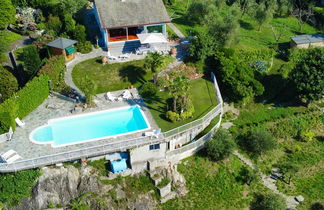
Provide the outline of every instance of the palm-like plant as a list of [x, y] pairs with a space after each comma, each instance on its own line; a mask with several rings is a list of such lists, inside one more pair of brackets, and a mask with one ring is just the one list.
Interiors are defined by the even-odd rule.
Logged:
[[188, 92], [190, 88], [189, 79], [179, 74], [169, 81], [168, 89], [169, 91], [169, 95], [173, 97], [173, 111], [176, 112], [177, 110], [177, 102], [178, 98], [181, 98], [182, 100], [182, 104], [185, 105], [188, 97]]
[[157, 52], [152, 52], [154, 53], [148, 53], [148, 54], [145, 59], [145, 63], [144, 65], [145, 69], [150, 70], [153, 74], [153, 81], [155, 85], [157, 84], [157, 80], [158, 74], [165, 61], [163, 56], [161, 55]]

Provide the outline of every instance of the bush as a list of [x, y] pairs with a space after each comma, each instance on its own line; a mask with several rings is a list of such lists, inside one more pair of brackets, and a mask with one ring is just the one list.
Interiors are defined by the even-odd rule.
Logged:
[[77, 50], [83, 54], [86, 54], [91, 52], [92, 50], [92, 46], [90, 41], [87, 41], [79, 43], [77, 45]]
[[252, 182], [253, 181], [257, 178], [257, 176], [253, 171], [253, 170], [247, 167], [242, 167], [239, 173], [239, 176], [237, 177], [238, 181], [240, 181], [244, 183], [245, 184], [250, 185]]
[[4, 100], [8, 99], [11, 96], [18, 90], [18, 83], [16, 78], [7, 70], [1, 66], [0, 67], [0, 95], [1, 93], [0, 102], [2, 98], [2, 100]]
[[151, 82], [147, 82], [143, 84], [140, 90], [140, 94], [144, 97], [151, 97], [156, 96], [157, 92], [158, 92], [158, 88], [152, 83]]
[[264, 194], [266, 195], [261, 194], [257, 194], [254, 199], [254, 200], [251, 204], [251, 210], [285, 210], [286, 208], [286, 206], [285, 201], [283, 197], [279, 195], [270, 193], [272, 194]]
[[63, 55], [60, 56], [55, 56], [51, 57], [43, 67], [39, 70], [38, 74], [40, 75], [44, 74], [48, 75], [51, 81], [50, 83], [51, 87], [49, 87], [55, 91], [60, 92], [65, 86], [64, 78], [64, 74], [66, 70], [65, 61], [65, 59]]
[[16, 117], [23, 118], [26, 116], [36, 108], [48, 97], [49, 93], [49, 84], [48, 86], [49, 77], [46, 75], [41, 75], [40, 77], [36, 77], [31, 81], [26, 84], [26, 86], [4, 102], [4, 103], [0, 104], [0, 117], [1, 129], [6, 128], [6, 129], [10, 127], [15, 128], [15, 124], [14, 120]]
[[21, 60], [23, 60], [23, 64], [24, 70], [26, 73], [28, 77], [26, 80], [27, 81], [37, 74], [37, 72], [41, 66], [42, 62], [38, 53], [37, 48], [33, 45], [31, 45], [24, 48], [23, 47], [23, 51], [21, 54]]
[[10, 173], [0, 174], [0, 202], [2, 202], [11, 206], [18, 204], [20, 200], [26, 197], [29, 197], [30, 195], [31, 188], [35, 185], [36, 179], [41, 175], [39, 169], [35, 170], [27, 170], [19, 171], [15, 173]]
[[226, 130], [222, 128], [220, 128], [220, 129], [216, 131], [213, 137], [213, 138], [206, 142], [206, 151], [208, 156], [214, 160], [222, 160], [228, 157], [232, 152], [235, 146], [233, 138], [230, 133]]
[[166, 114], [166, 118], [169, 120], [174, 123], [175, 122], [179, 121], [180, 117], [178, 113], [171, 111], [167, 111]]
[[253, 154], [258, 155], [260, 155], [265, 152], [274, 149], [276, 146], [276, 142], [275, 140], [268, 131], [262, 128], [258, 127], [254, 128], [252, 128], [241, 140], [240, 145], [245, 149]]

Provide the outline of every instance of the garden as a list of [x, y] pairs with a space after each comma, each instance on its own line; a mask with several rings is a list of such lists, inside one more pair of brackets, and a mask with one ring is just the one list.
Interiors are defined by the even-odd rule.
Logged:
[[[112, 64], [102, 65], [100, 58], [96, 58], [85, 61], [76, 65], [72, 73], [73, 79], [76, 85], [83, 91], [87, 89], [88, 85], [84, 78], [86, 77], [93, 82], [95, 89], [93, 92], [96, 94], [125, 89], [132, 87], [139, 88], [140, 93], [151, 112], [154, 119], [162, 130], [166, 131], [202, 117], [210, 110], [217, 105], [213, 84], [208, 77], [204, 78], [202, 73], [199, 78], [191, 79], [187, 79], [191, 76], [196, 74], [196, 68], [184, 65], [175, 69], [166, 75], [155, 76], [175, 59], [170, 56], [160, 56], [156, 54], [149, 54], [146, 59]], [[181, 119], [180, 117], [182, 100], [179, 95], [188, 95], [186, 104], [190, 104], [193, 110], [188, 117], [183, 114]], [[174, 110], [174, 98], [178, 93], [178, 97], [177, 101], [178, 107]], [[161, 59], [160, 65], [154, 62]], [[183, 75], [183, 72], [189, 73], [192, 75]], [[172, 111], [167, 116], [167, 111], [172, 109]], [[179, 87], [184, 87], [184, 90], [179, 90]], [[173, 84], [167, 84], [173, 82]]]

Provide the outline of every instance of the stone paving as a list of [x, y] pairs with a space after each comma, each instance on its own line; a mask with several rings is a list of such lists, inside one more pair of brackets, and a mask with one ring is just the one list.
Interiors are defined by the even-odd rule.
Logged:
[[[27, 116], [24, 120], [26, 124], [25, 128], [18, 127], [14, 133], [12, 140], [0, 144], [0, 154], [14, 148], [23, 159], [30, 159], [52, 154], [70, 151], [104, 144], [108, 142], [115, 142], [140, 137], [144, 134], [140, 132], [128, 135], [121, 136], [114, 138], [110, 138], [90, 142], [55, 148], [51, 147], [50, 144], [35, 144], [29, 140], [29, 134], [36, 128], [47, 123], [49, 119], [57, 118], [67, 116], [71, 116], [82, 113], [86, 113], [120, 107], [134, 105], [139, 105], [143, 111], [152, 129], [158, 128], [152, 117], [150, 112], [141, 99], [136, 89], [130, 89], [134, 99], [129, 100], [125, 100], [118, 102], [110, 102], [104, 98], [104, 94], [98, 94], [94, 100], [97, 106], [93, 108], [84, 108], [78, 112], [70, 113], [75, 108], [75, 104], [71, 102], [60, 99], [54, 96], [50, 96], [35, 110]], [[120, 95], [124, 91], [111, 92], [116, 96]]]

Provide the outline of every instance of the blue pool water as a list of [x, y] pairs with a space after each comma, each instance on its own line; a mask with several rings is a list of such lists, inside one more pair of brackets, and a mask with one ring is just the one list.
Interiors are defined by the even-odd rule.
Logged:
[[127, 134], [149, 128], [149, 125], [139, 107], [137, 105], [125, 108], [119, 109], [76, 116], [59, 119], [49, 120], [47, 125], [35, 129], [30, 135], [30, 139], [36, 143], [44, 144], [47, 143], [51, 143], [53, 147], [57, 147], [74, 144], [85, 142], [92, 140], [96, 140], [114, 136]]

